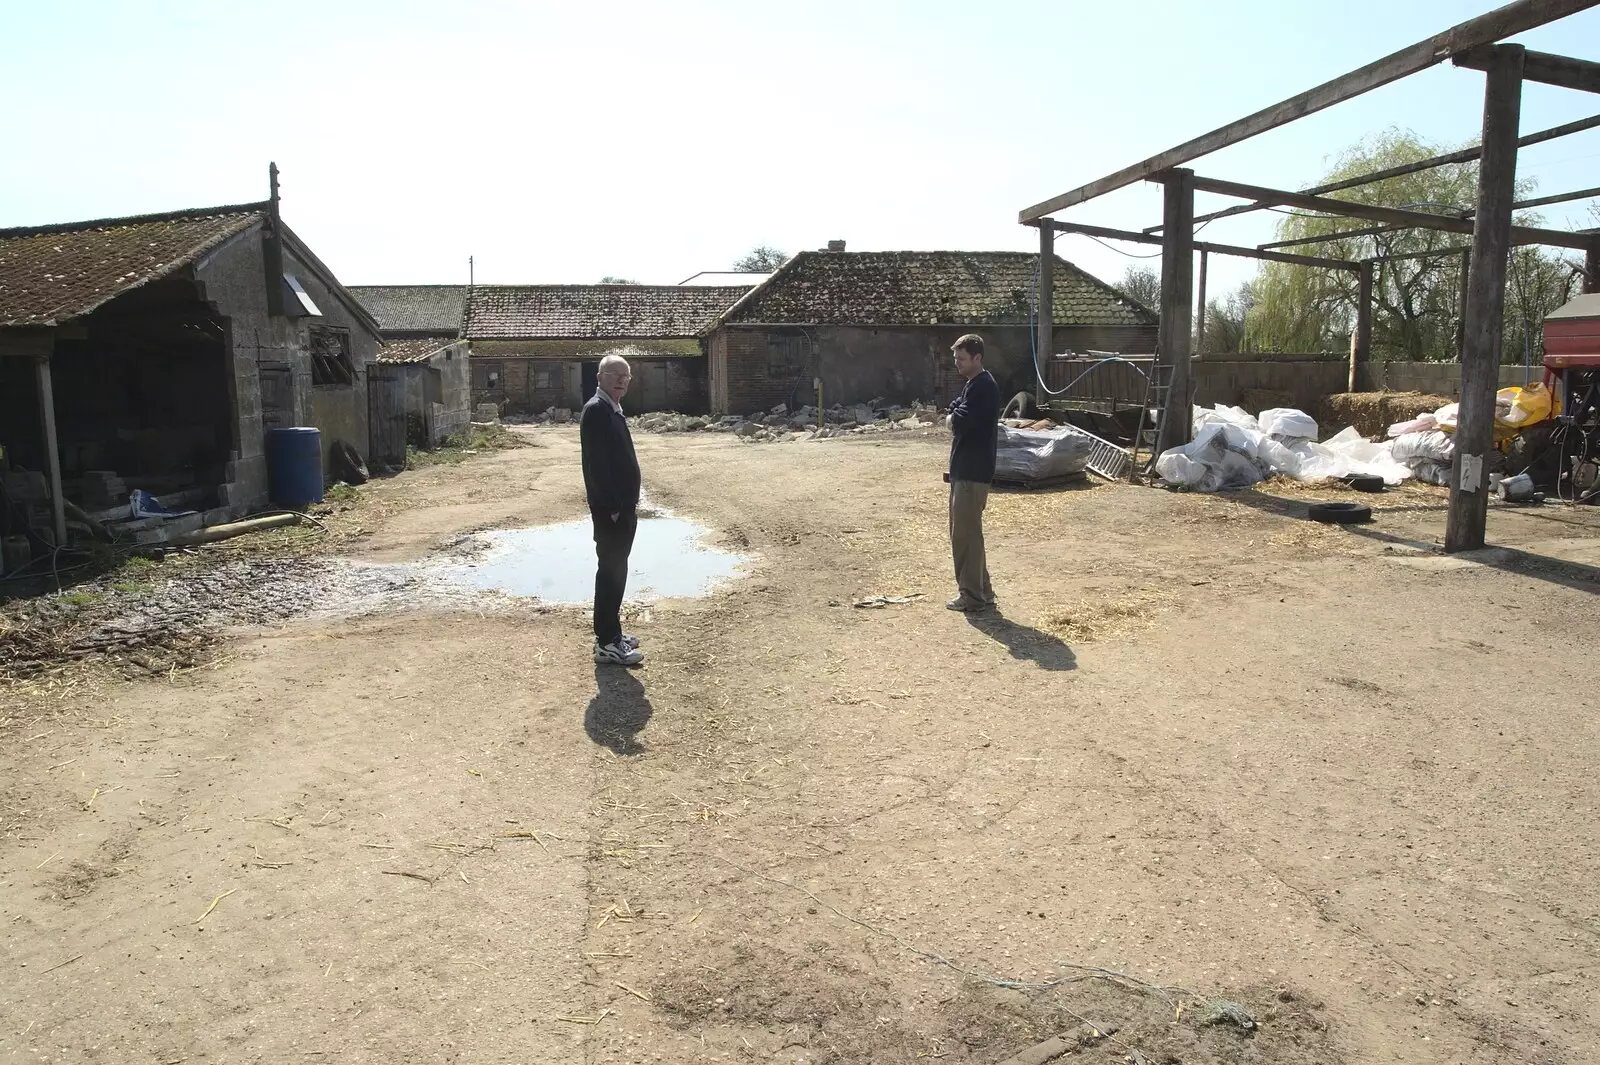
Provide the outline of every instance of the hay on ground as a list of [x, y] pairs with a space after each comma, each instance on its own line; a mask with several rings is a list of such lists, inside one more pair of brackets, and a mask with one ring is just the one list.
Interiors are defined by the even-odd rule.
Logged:
[[1150, 627], [1157, 609], [1165, 603], [1165, 597], [1147, 592], [1137, 592], [1118, 598], [1083, 599], [1073, 604], [1052, 610], [1042, 618], [1040, 627], [1048, 633], [1070, 644], [1080, 644], [1096, 640], [1128, 635]]

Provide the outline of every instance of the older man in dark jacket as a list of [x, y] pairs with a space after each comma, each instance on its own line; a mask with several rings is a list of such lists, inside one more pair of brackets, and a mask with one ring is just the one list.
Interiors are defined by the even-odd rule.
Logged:
[[971, 612], [993, 609], [995, 598], [987, 568], [982, 519], [996, 466], [1000, 393], [996, 379], [983, 367], [984, 343], [980, 336], [968, 333], [957, 340], [952, 348], [957, 371], [967, 382], [949, 410], [952, 439], [948, 478], [950, 482], [949, 529], [959, 595], [946, 604], [952, 610]]
[[587, 500], [592, 516], [597, 557], [593, 620], [595, 638], [594, 661], [634, 666], [644, 662], [637, 639], [622, 632], [620, 614], [626, 586], [630, 554], [637, 527], [636, 509], [640, 498], [641, 475], [627, 422], [620, 403], [631, 381], [631, 368], [620, 355], [607, 355], [598, 366], [596, 394], [584, 405], [580, 421], [582, 464]]

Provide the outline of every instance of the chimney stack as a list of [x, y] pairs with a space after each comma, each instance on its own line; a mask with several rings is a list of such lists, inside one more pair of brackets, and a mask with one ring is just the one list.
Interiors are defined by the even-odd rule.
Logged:
[[825, 250], [831, 252], [844, 252], [846, 249], [846, 240], [830, 240]]

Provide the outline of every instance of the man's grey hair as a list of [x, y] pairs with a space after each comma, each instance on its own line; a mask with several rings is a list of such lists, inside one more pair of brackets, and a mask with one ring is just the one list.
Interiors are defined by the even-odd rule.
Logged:
[[597, 372], [599, 374], [605, 374], [621, 370], [630, 370], [629, 362], [622, 356], [614, 353], [605, 355], [600, 361]]

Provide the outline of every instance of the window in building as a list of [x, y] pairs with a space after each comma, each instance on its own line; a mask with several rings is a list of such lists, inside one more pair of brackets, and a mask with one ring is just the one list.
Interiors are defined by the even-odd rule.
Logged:
[[554, 375], [552, 371], [538, 371], [535, 375], [535, 388], [543, 390], [553, 387], [553, 379]]
[[801, 334], [768, 334], [768, 374], [772, 377], [783, 378], [803, 376], [806, 371], [812, 351], [811, 339]]
[[309, 348], [311, 356], [313, 385], [349, 386], [354, 384], [355, 373], [350, 353], [350, 338], [348, 330], [322, 326], [311, 326], [309, 330]]
[[285, 286], [285, 314], [291, 317], [308, 316], [320, 317], [322, 313], [299, 279], [294, 274], [284, 273], [283, 278]]
[[500, 386], [501, 374], [498, 372], [488, 372], [486, 387], [489, 389], [498, 389]]

